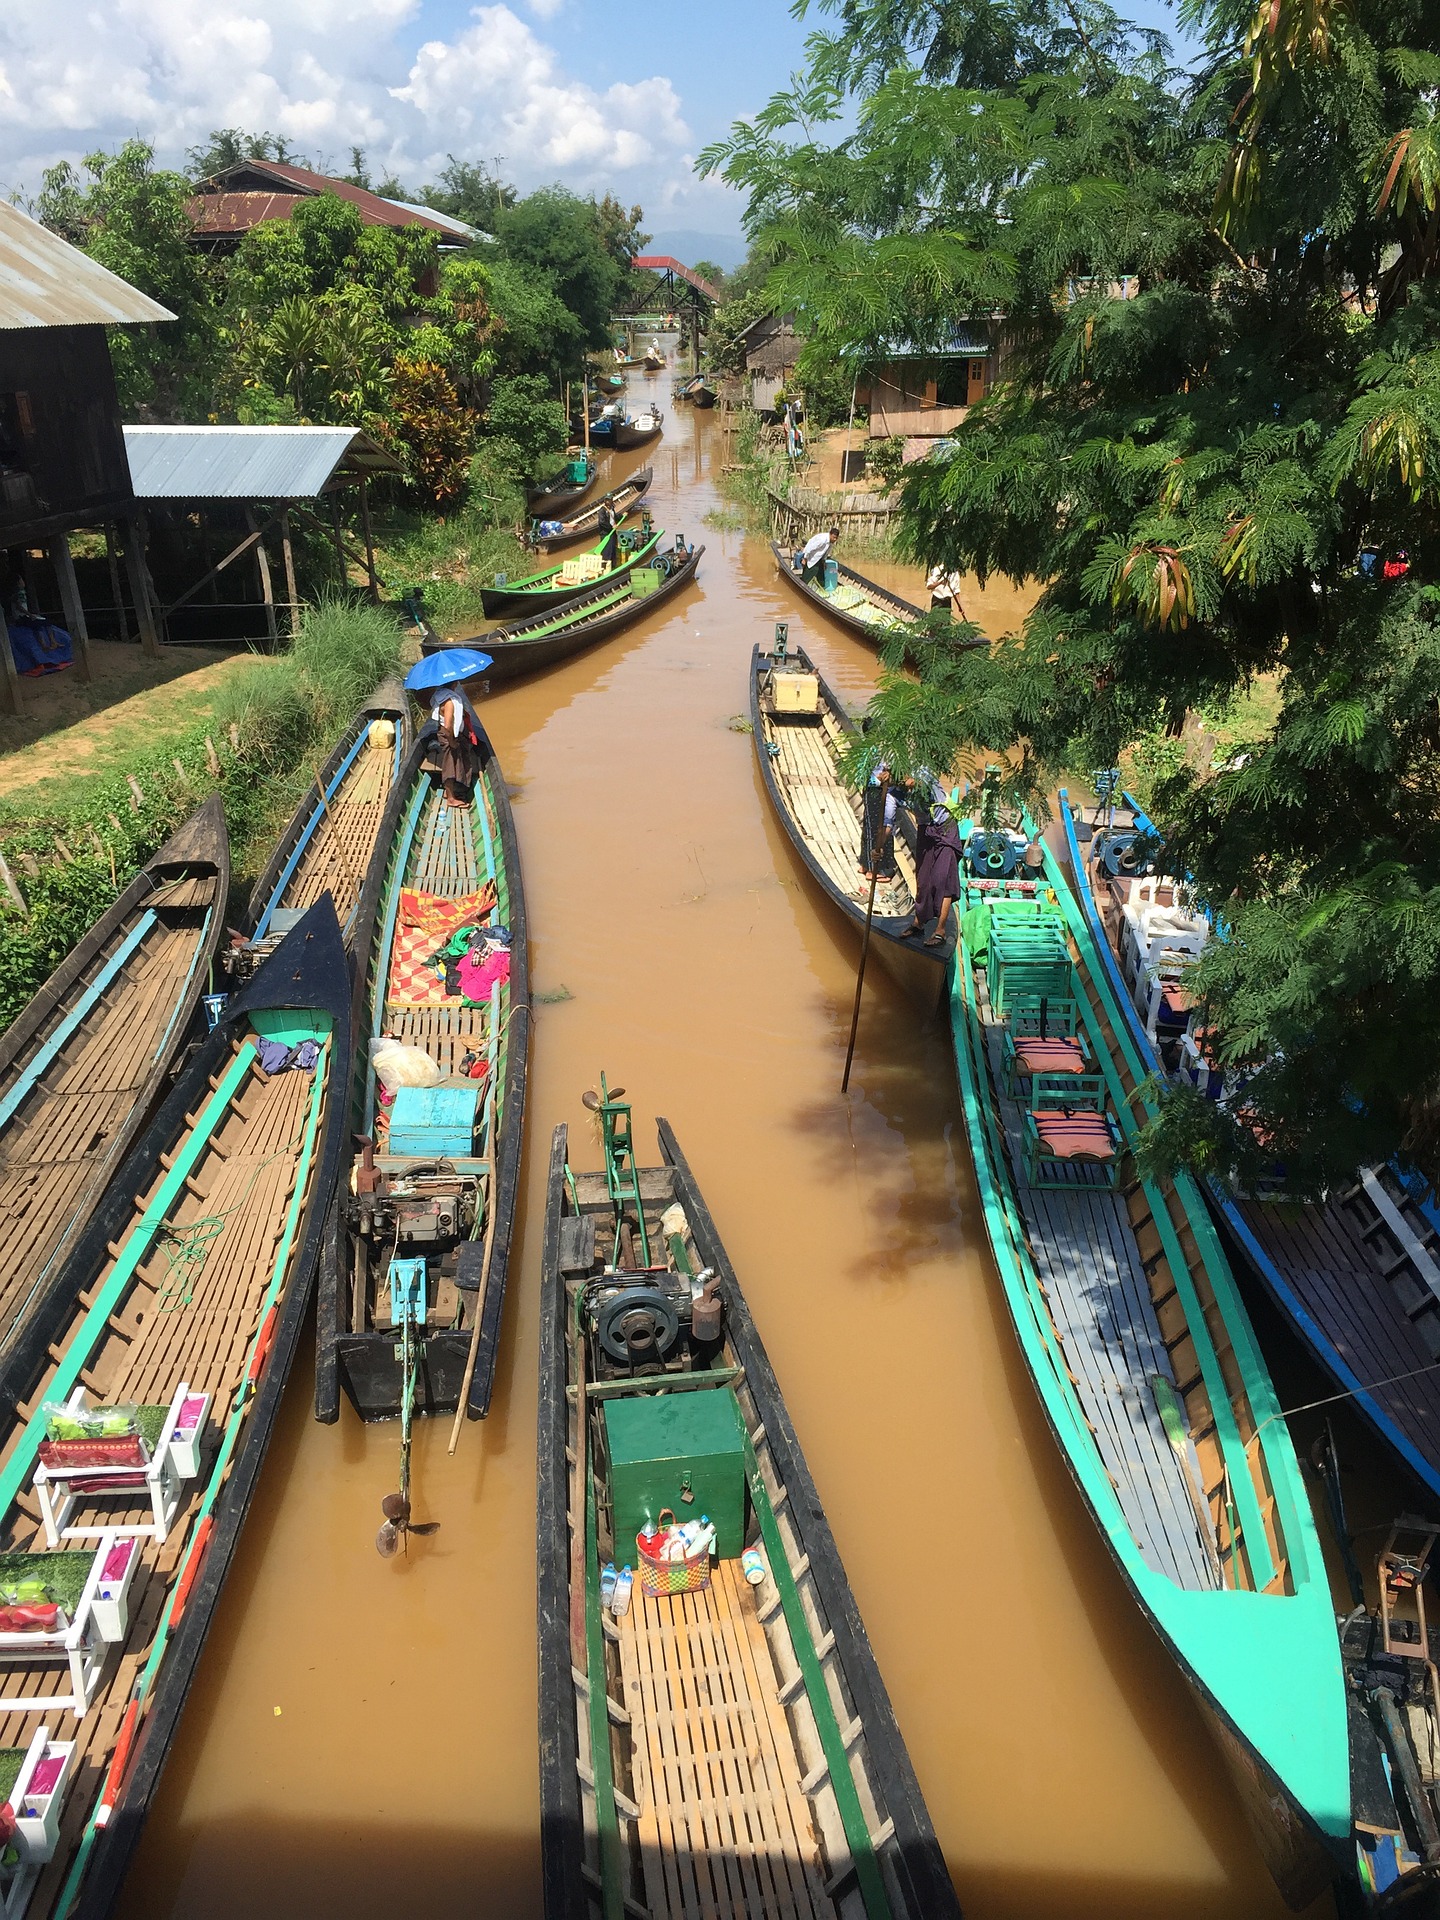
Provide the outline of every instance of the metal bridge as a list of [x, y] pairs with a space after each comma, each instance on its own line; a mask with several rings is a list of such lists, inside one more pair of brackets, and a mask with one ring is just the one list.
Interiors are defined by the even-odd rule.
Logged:
[[671, 256], [655, 255], [637, 255], [632, 258], [634, 268], [652, 271], [660, 275], [667, 289], [673, 292], [675, 280], [680, 280], [700, 294], [714, 306], [721, 304], [722, 296], [719, 290], [692, 269]]

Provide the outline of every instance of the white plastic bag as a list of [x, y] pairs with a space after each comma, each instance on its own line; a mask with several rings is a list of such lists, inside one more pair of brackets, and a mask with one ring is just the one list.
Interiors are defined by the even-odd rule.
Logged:
[[393, 1038], [383, 1037], [371, 1041], [371, 1064], [381, 1085], [391, 1094], [400, 1086], [431, 1087], [439, 1084], [443, 1076], [439, 1065], [423, 1049], [407, 1045]]

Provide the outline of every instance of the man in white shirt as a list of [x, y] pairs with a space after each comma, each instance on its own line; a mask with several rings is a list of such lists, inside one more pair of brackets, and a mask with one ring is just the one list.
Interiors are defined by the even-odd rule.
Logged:
[[820, 576], [825, 561], [839, 538], [838, 526], [825, 531], [818, 532], [806, 544], [802, 552], [801, 578], [808, 583], [812, 583]]

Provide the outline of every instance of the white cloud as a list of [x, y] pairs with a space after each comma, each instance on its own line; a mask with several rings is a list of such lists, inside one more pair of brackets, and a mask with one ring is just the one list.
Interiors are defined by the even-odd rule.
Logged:
[[[139, 133], [171, 164], [216, 127], [268, 128], [324, 162], [346, 162], [352, 144], [366, 147], [373, 170], [389, 168], [416, 187], [452, 154], [485, 162], [502, 154], [506, 174], [524, 188], [557, 178], [581, 190], [609, 186], [642, 199], [676, 173], [691, 138], [675, 88], [662, 76], [600, 90], [564, 71], [553, 49], [506, 4], [477, 5], [461, 32], [417, 46], [420, 0], [220, 0], [198, 9], [192, 0], [45, 0], [44, 6], [0, 10], [0, 184], [36, 190], [42, 168], [59, 157], [74, 159]], [[532, 13], [549, 19], [564, 0], [527, 0]]]

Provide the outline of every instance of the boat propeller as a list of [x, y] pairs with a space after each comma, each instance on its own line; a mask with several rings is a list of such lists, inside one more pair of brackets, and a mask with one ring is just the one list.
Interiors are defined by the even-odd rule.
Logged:
[[377, 1551], [385, 1558], [393, 1557], [403, 1540], [407, 1541], [410, 1534], [424, 1537], [432, 1535], [439, 1530], [440, 1522], [414, 1523], [410, 1520], [410, 1503], [404, 1494], [398, 1492], [385, 1495], [381, 1503], [384, 1520], [376, 1536]]

